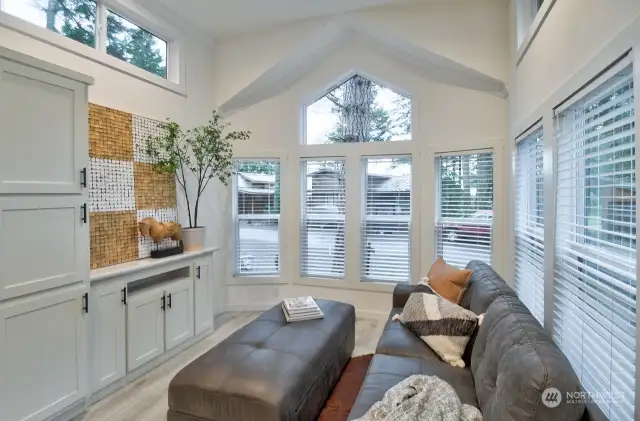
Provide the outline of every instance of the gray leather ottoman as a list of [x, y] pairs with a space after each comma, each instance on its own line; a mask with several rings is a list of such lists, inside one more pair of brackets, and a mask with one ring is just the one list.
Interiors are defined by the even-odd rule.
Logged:
[[352, 305], [333, 301], [316, 300], [325, 315], [324, 319], [291, 323], [287, 323], [279, 305], [272, 308], [181, 370], [171, 381], [169, 388], [167, 421], [311, 421], [316, 419], [324, 403], [340, 376], [353, 351], [355, 336], [355, 311]]

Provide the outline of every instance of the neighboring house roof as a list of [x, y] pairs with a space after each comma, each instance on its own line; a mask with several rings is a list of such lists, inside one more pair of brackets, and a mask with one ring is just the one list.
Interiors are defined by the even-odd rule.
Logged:
[[238, 174], [243, 178], [247, 180], [252, 183], [275, 183], [276, 178], [274, 174], [253, 173], [245, 172], [239, 172]]
[[[263, 188], [259, 187], [257, 188], [252, 186], [252, 182], [247, 179], [251, 177], [245, 177], [246, 174], [259, 175], [269, 177], [268, 175], [261, 174], [247, 173], [237, 173], [241, 176], [237, 178], [237, 186], [238, 192], [246, 194], [258, 195], [263, 194], [275, 194], [275, 188]], [[255, 182], [265, 183], [269, 181], [255, 181]], [[275, 176], [270, 176], [274, 178], [273, 179], [272, 183], [275, 183]]]
[[354, 18], [342, 16], [335, 19], [319, 31], [301, 42], [297, 48], [220, 106], [218, 111], [225, 117], [280, 94], [288, 90], [313, 70], [331, 53], [339, 48], [352, 37], [358, 36], [372, 43], [379, 52], [415, 70], [426, 78], [435, 82], [488, 93], [504, 98], [509, 94], [504, 82], [444, 56], [411, 43], [405, 39], [384, 31], [370, 24], [363, 23]]

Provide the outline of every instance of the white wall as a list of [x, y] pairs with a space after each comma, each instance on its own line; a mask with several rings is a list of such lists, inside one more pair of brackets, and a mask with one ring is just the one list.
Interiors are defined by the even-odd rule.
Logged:
[[[507, 105], [505, 100], [487, 94], [430, 82], [426, 74], [420, 74], [382, 55], [365, 42], [355, 38], [343, 45], [312, 72], [282, 94], [234, 115], [230, 120], [234, 128], [252, 130], [251, 141], [236, 145], [236, 156], [252, 157], [257, 153], [287, 155], [283, 164], [282, 211], [281, 245], [282, 285], [240, 285], [231, 277], [232, 253], [232, 226], [224, 231], [224, 243], [228, 245], [223, 260], [228, 263], [228, 308], [262, 308], [273, 304], [284, 296], [307, 294], [350, 302], [361, 312], [387, 312], [391, 304], [389, 292], [359, 290], [303, 285], [297, 271], [299, 243], [299, 208], [298, 189], [299, 157], [305, 152], [299, 147], [302, 103], [315, 94], [322, 95], [324, 90], [351, 69], [359, 70], [412, 95], [414, 116], [413, 142], [399, 142], [390, 149], [385, 145], [370, 146], [379, 150], [414, 153], [414, 209], [421, 217], [414, 219], [415, 236], [412, 245], [414, 262], [418, 262], [416, 274], [425, 274], [434, 257], [433, 230], [435, 187], [433, 153], [495, 146], [495, 240], [494, 264], [500, 272], [504, 265], [503, 253], [506, 235], [502, 221], [505, 216], [505, 164], [507, 160], [504, 150], [507, 134]], [[490, 0], [481, 2], [470, 0], [433, 2], [375, 9], [354, 14], [360, 21], [369, 24], [497, 78], [506, 80], [509, 69], [508, 28], [508, 8], [504, 2]], [[215, 97], [220, 105], [263, 73], [327, 23], [328, 19], [316, 19], [273, 29], [221, 40], [217, 45], [215, 59]], [[357, 265], [358, 256], [347, 254], [347, 267]], [[231, 203], [226, 202], [225, 209], [227, 221], [231, 221]]]
[[[640, 15], [640, 2], [635, 0], [561, 0], [556, 2], [522, 60], [515, 70], [514, 79], [511, 84], [512, 108], [511, 113], [513, 122], [518, 126], [526, 125], [525, 121], [535, 122], [533, 115], [544, 102], [572, 78], [604, 49], [609, 48], [612, 41]], [[632, 44], [628, 43], [626, 49], [632, 48]], [[511, 1], [512, 8], [516, 2]]]
[[[189, 40], [183, 43], [186, 47], [186, 81], [187, 95], [183, 96], [120, 72], [9, 29], [0, 26], [0, 45], [94, 77], [96, 82], [89, 90], [89, 102], [160, 120], [169, 117], [188, 127], [206, 122], [215, 106], [213, 98], [214, 84], [212, 73], [213, 63], [213, 47]], [[201, 210], [209, 230], [207, 241], [210, 246], [222, 246], [216, 233], [222, 230], [222, 218], [218, 213], [226, 191], [217, 185], [205, 192], [207, 197]], [[215, 278], [218, 283], [216, 298], [216, 313], [222, 311], [224, 306], [224, 284], [221, 280], [224, 274], [219, 254], [216, 258], [217, 270]], [[183, 205], [179, 212], [182, 224], [188, 223]], [[182, 202], [183, 195], [179, 195], [179, 201]]]

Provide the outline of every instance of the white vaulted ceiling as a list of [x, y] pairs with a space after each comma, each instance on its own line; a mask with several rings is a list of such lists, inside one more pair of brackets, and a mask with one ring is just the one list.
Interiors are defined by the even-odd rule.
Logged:
[[508, 96], [507, 86], [504, 82], [437, 53], [416, 45], [404, 39], [353, 18], [341, 16], [335, 18], [319, 31], [300, 41], [299, 45], [288, 55], [283, 58], [218, 108], [225, 117], [286, 91], [308, 74], [330, 54], [352, 38], [372, 41], [379, 53], [413, 69], [427, 79], [439, 83], [482, 92], [504, 98]]
[[431, 1], [429, 0], [180, 0], [140, 0], [139, 2], [151, 10], [162, 9], [162, 14], [165, 18], [176, 17], [181, 21], [193, 24], [201, 31], [207, 32], [212, 36], [221, 36], [227, 34], [258, 29], [302, 19], [342, 13], [379, 5], [412, 1]]

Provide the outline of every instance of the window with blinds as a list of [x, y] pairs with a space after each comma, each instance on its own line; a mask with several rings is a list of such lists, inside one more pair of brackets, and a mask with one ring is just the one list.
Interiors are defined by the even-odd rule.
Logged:
[[410, 230], [411, 208], [411, 157], [386, 157], [382, 158], [363, 158], [365, 177], [364, 175], [361, 259], [362, 280], [367, 281], [403, 283], [410, 282]]
[[459, 154], [444, 154], [436, 157], [437, 180], [438, 184], [437, 195], [437, 208], [435, 228], [436, 233], [436, 257], [442, 256], [450, 265], [464, 268], [470, 260], [480, 260], [491, 265], [492, 253], [493, 199], [493, 152], [471, 152]]
[[540, 322], [544, 325], [544, 208], [543, 185], [543, 131], [542, 126], [525, 137], [517, 143], [516, 164], [515, 227], [515, 282], [516, 290], [520, 298]]
[[233, 180], [234, 207], [233, 211], [235, 232], [235, 276], [277, 275], [279, 271], [279, 230], [280, 208], [280, 164], [278, 160], [235, 160]]
[[636, 206], [634, 82], [631, 61], [626, 58], [556, 111], [557, 136], [556, 143], [557, 163], [556, 224], [553, 337], [571, 362], [586, 391], [596, 396], [596, 402], [611, 420], [634, 420], [636, 341]]
[[302, 197], [300, 269], [302, 277], [329, 278], [344, 278], [345, 272], [345, 160], [303, 160], [302, 165]]

